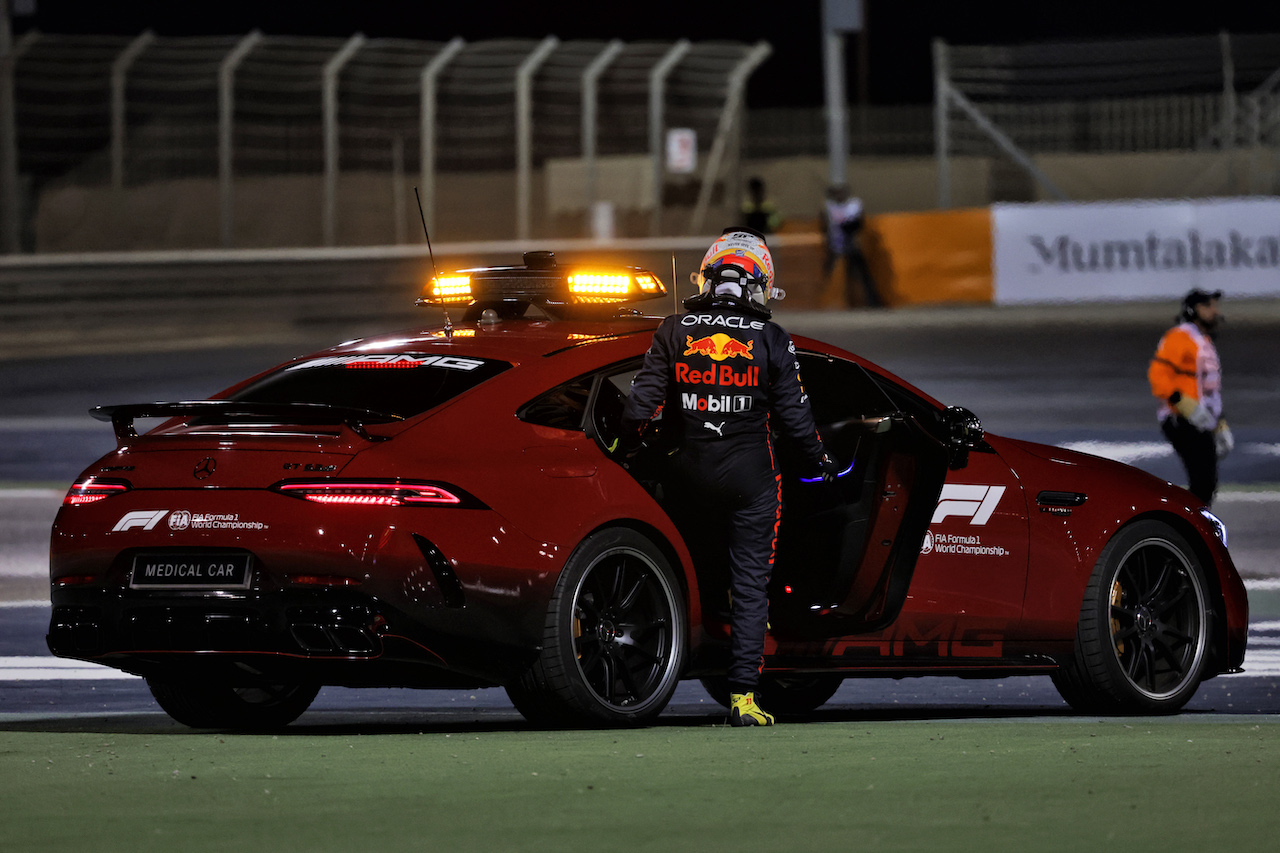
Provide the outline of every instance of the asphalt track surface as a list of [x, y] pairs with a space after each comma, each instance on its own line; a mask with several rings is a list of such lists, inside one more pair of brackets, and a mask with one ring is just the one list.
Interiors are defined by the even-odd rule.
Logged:
[[[337, 324], [269, 344], [232, 342], [217, 348], [153, 351], [121, 344], [97, 355], [0, 360], [0, 722], [7, 728], [148, 728], [175, 726], [158, 711], [141, 681], [95, 666], [66, 666], [49, 658], [42, 642], [48, 619], [43, 563], [50, 521], [61, 491], [92, 460], [115, 445], [109, 427], [84, 414], [93, 405], [205, 397], [239, 379], [294, 355], [375, 330], [345, 328]], [[1174, 482], [1183, 482], [1180, 466], [1159, 437], [1145, 378], [1146, 363], [1171, 319], [1168, 305], [1137, 305], [997, 309], [987, 307], [890, 311], [779, 312], [777, 317], [792, 333], [827, 340], [881, 364], [945, 403], [965, 405], [977, 413], [991, 432], [1087, 450], [1128, 462]], [[1280, 302], [1260, 300], [1225, 305], [1230, 319], [1218, 343], [1224, 364], [1226, 404], [1238, 446], [1222, 467], [1224, 490], [1214, 508], [1229, 524], [1232, 553], [1250, 585], [1252, 615], [1247, 673], [1209, 680], [1185, 710], [1188, 715], [1280, 714], [1280, 535], [1273, 525], [1280, 507]], [[1071, 712], [1046, 678], [1011, 678], [994, 681], [926, 678], [901, 680], [850, 679], [815, 719], [866, 719], [1069, 716]], [[297, 725], [516, 727], [521, 721], [501, 690], [450, 691], [326, 689]], [[724, 715], [695, 682], [682, 685], [663, 720], [714, 723]]]
[[[1171, 325], [1171, 306], [1133, 302], [1121, 305], [994, 308], [989, 306], [887, 310], [778, 312], [777, 317], [794, 335], [806, 335], [830, 342], [877, 362], [946, 404], [964, 405], [978, 414], [990, 432], [1058, 444], [1090, 441], [1125, 447], [1132, 462], [1174, 481], [1182, 477], [1176, 460], [1163, 449], [1146, 380], [1146, 368], [1159, 336]], [[215, 348], [183, 349], [179, 341], [156, 351], [148, 341], [119, 340], [90, 355], [0, 359], [0, 483], [67, 483], [95, 458], [115, 446], [109, 427], [86, 416], [89, 407], [118, 403], [201, 398], [290, 357], [365, 334], [395, 330], [333, 324], [282, 337], [276, 344], [249, 339]], [[1226, 410], [1237, 439], [1237, 451], [1223, 463], [1222, 481], [1229, 483], [1280, 482], [1280, 300], [1253, 300], [1224, 304], [1229, 318], [1218, 343], [1224, 365]]]
[[[128, 731], [183, 728], [159, 711], [141, 679], [92, 664], [66, 662], [62, 672], [53, 671], [40, 658], [49, 607], [0, 604], [0, 729], [54, 731]], [[940, 677], [906, 679], [849, 679], [826, 706], [805, 719], [820, 721], [989, 718], [1014, 721], [1040, 717], [1067, 718], [1077, 715], [1059, 696], [1047, 677], [1017, 677], [979, 681]], [[327, 687], [294, 726], [308, 728], [354, 727], [364, 731], [389, 730], [518, 729], [526, 726], [501, 689], [422, 691], [407, 689], [359, 689]], [[1182, 713], [1183, 719], [1236, 719], [1248, 715], [1280, 714], [1280, 622], [1251, 629], [1250, 655], [1266, 662], [1255, 668], [1248, 658], [1245, 673], [1219, 677], [1204, 683]], [[682, 683], [659, 723], [673, 725], [723, 725], [725, 713], [694, 680]]]

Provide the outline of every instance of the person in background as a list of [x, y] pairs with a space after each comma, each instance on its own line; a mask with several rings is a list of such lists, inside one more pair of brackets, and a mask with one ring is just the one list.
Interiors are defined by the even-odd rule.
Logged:
[[1223, 318], [1218, 306], [1223, 292], [1194, 289], [1184, 297], [1177, 324], [1165, 333], [1149, 366], [1148, 375], [1153, 395], [1162, 402], [1158, 414], [1162, 431], [1183, 463], [1189, 479], [1189, 490], [1207, 506], [1211, 505], [1218, 482], [1218, 463], [1232, 450], [1234, 443], [1231, 431], [1223, 415], [1221, 366], [1214, 342]]
[[850, 307], [858, 304], [856, 283], [860, 282], [863, 293], [863, 303], [868, 307], [879, 307], [883, 304], [860, 246], [859, 237], [864, 225], [863, 205], [860, 199], [851, 195], [846, 184], [838, 184], [830, 187], [820, 216], [825, 237], [826, 254], [824, 264], [824, 278], [829, 278], [837, 260], [842, 257], [845, 262], [845, 300]]
[[[773, 566], [782, 508], [782, 487], [772, 430], [792, 441], [806, 464], [828, 483], [838, 477], [839, 467], [825, 452], [799, 372], [799, 362], [790, 335], [772, 320], [766, 301], [784, 295], [773, 284], [774, 264], [762, 234], [741, 228], [728, 228], [706, 252], [697, 277], [700, 293], [684, 301], [690, 313], [668, 316], [658, 328], [640, 370], [635, 374], [623, 416], [622, 453], [634, 455], [651, 423], [662, 413], [664, 428], [679, 436], [679, 491], [699, 509], [706, 530], [727, 529], [727, 540], [714, 545], [728, 549], [731, 599], [730, 664], [728, 675], [731, 703], [729, 721], [732, 726], [771, 726], [775, 719], [758, 705], [756, 691], [762, 667], [768, 620], [767, 587]], [[737, 396], [718, 393], [726, 388], [732, 388]]]
[[776, 232], [782, 222], [782, 217], [775, 204], [767, 198], [764, 181], [758, 177], [751, 177], [747, 183], [748, 195], [742, 205], [742, 214], [743, 224], [748, 228], [765, 235]]

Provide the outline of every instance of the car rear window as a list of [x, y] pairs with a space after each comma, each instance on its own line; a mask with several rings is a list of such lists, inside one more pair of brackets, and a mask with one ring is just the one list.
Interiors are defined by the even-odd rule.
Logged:
[[312, 359], [281, 368], [232, 395], [232, 400], [268, 403], [311, 403], [364, 409], [404, 417], [411, 417], [440, 405], [508, 369], [512, 365], [500, 360], [419, 353], [341, 355]]

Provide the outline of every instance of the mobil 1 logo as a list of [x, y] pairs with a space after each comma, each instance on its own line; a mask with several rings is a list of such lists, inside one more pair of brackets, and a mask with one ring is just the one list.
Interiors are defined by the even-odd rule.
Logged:
[[704, 395], [693, 393], [681, 393], [681, 400], [682, 408], [688, 411], [693, 411], [705, 413], [735, 413], [749, 411], [752, 407], [753, 398], [749, 395]]

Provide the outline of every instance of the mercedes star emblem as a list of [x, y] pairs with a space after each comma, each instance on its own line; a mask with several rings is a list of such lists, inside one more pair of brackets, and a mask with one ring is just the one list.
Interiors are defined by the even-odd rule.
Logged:
[[202, 480], [208, 478], [215, 472], [217, 465], [216, 460], [211, 457], [204, 457], [196, 466], [193, 472], [194, 478]]

